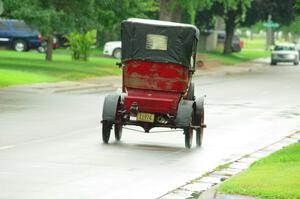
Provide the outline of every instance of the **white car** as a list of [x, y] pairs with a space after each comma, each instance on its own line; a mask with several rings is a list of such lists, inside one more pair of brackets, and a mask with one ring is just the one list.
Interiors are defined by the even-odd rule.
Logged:
[[299, 51], [300, 54], [300, 38], [296, 44], [296, 50]]
[[279, 62], [291, 62], [295, 64], [293, 65], [298, 65], [299, 63], [299, 53], [296, 49], [295, 44], [277, 44], [272, 51], [271, 60], [271, 65], [275, 65]]
[[112, 56], [118, 59], [122, 58], [121, 57], [121, 45], [122, 47], [121, 41], [112, 41], [105, 43], [104, 47], [103, 54], [108, 56]]

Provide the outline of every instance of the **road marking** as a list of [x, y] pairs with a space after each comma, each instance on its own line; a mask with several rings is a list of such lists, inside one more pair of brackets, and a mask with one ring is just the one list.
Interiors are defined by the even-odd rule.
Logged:
[[5, 150], [10, 149], [15, 147], [15, 145], [7, 145], [9, 146], [4, 146], [0, 147], [0, 151], [3, 150]]

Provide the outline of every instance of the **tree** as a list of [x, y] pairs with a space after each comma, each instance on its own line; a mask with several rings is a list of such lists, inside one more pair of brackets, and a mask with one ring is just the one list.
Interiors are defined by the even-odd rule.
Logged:
[[20, 19], [24, 20], [28, 24], [36, 28], [40, 31], [47, 42], [46, 60], [51, 61], [52, 59], [53, 39], [54, 33], [69, 33], [73, 31], [86, 32], [94, 26], [93, 8], [94, 4], [94, 0], [66, 0], [62, 1], [58, 0], [46, 0], [48, 1], [40, 0], [3, 0], [4, 5], [5, 9], [5, 16], [7, 17]]
[[119, 39], [120, 33], [120, 23], [124, 20], [131, 17], [150, 18], [157, 18], [158, 5], [157, 1], [151, 0], [153, 1], [145, 0], [95, 0], [95, 5], [97, 21], [97, 38], [98, 44], [102, 45], [106, 41], [114, 39]]
[[160, 20], [170, 21], [177, 22], [181, 22], [182, 20], [182, 15], [185, 10], [189, 16], [189, 18], [188, 23], [193, 24], [197, 23], [196, 22], [196, 18], [197, 10], [200, 8], [209, 7], [211, 4], [212, 0], [188, 0], [190, 1], [182, 0], [160, 0]]
[[245, 19], [247, 11], [251, 6], [251, 4], [252, 0], [214, 0], [212, 8], [212, 12], [214, 12], [216, 16], [217, 15], [223, 18], [225, 23], [225, 27], [226, 37], [225, 41], [223, 54], [228, 55], [226, 54], [231, 54], [233, 51], [232, 46], [232, 42], [234, 34], [235, 28]]

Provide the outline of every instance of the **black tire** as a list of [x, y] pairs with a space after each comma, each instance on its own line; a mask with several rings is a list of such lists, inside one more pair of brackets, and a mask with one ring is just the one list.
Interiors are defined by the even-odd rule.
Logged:
[[188, 150], [189, 149], [192, 147], [193, 133], [193, 128], [189, 126], [190, 127], [186, 127], [184, 128], [185, 142], [185, 146]]
[[114, 127], [115, 137], [116, 141], [120, 141], [122, 136], [122, 125], [120, 124], [115, 124]]
[[194, 84], [195, 83], [191, 82], [188, 90], [187, 99], [190, 100], [195, 100], [194, 89]]
[[22, 40], [15, 40], [13, 43], [13, 48], [14, 50], [19, 52], [23, 52], [28, 50], [28, 46], [26, 41]]
[[201, 113], [200, 122], [200, 129], [196, 129], [196, 143], [197, 147], [201, 147], [202, 145], [203, 136], [204, 128], [203, 129], [202, 124], [204, 124], [204, 109]]
[[298, 62], [294, 62], [294, 65], [299, 65], [299, 60]]
[[113, 52], [113, 57], [117, 59], [121, 59], [121, 48], [116, 48]]
[[109, 142], [110, 134], [112, 126], [112, 123], [108, 121], [103, 121], [102, 124], [102, 137], [103, 143], [107, 144]]
[[273, 60], [271, 60], [271, 65], [277, 65], [277, 62]]

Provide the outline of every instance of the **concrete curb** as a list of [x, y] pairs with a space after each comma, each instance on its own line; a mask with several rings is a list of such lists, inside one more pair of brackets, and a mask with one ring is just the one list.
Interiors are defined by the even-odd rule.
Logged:
[[254, 152], [250, 154], [239, 157], [232, 161], [225, 164], [223, 169], [217, 170], [213, 170], [209, 172], [205, 175], [195, 179], [157, 198], [159, 199], [169, 199], [173, 198], [180, 199], [243, 199], [259, 199], [257, 198], [249, 197], [234, 195], [221, 194], [217, 192], [217, 187], [224, 181], [244, 171], [249, 168], [251, 164], [258, 160], [271, 154], [289, 145], [295, 143], [300, 142], [300, 131], [297, 131], [286, 137], [276, 142]]

